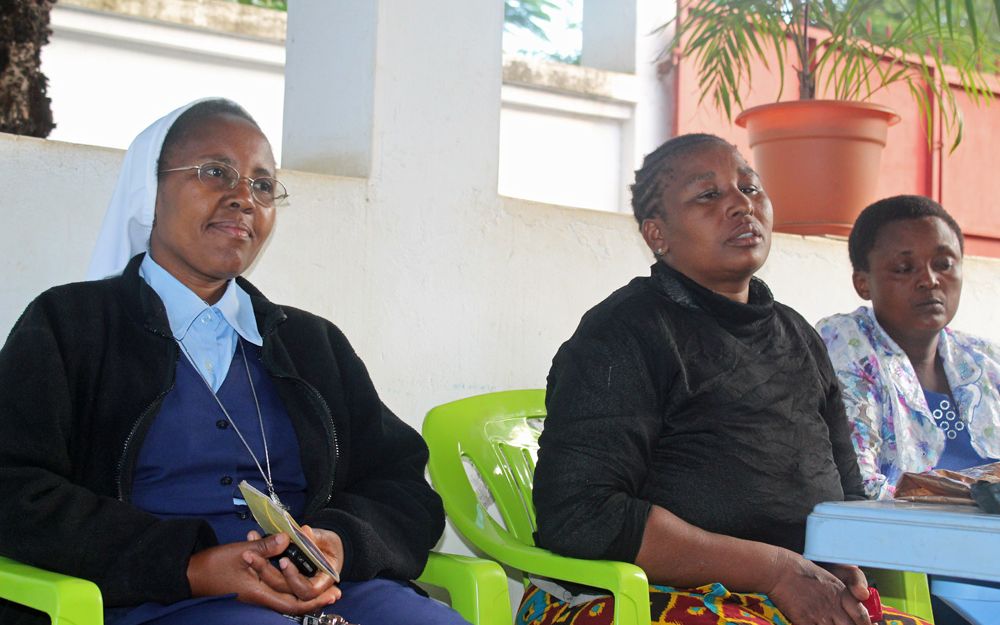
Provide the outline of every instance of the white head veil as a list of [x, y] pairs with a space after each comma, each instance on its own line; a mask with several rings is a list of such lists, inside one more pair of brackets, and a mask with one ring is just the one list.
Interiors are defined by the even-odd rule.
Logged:
[[92, 280], [120, 274], [128, 262], [134, 255], [147, 250], [152, 227], [157, 189], [157, 164], [164, 140], [170, 128], [180, 115], [197, 103], [216, 98], [204, 98], [189, 103], [173, 111], [150, 125], [135, 138], [126, 152], [118, 180], [103, 221], [85, 279]]

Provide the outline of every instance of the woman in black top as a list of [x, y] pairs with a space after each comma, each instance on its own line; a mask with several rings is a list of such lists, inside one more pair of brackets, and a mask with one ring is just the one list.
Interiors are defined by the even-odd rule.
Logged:
[[[633, 208], [644, 239], [657, 258], [650, 277], [635, 279], [584, 315], [577, 331], [555, 356], [548, 381], [546, 426], [541, 438], [534, 490], [540, 545], [569, 556], [636, 562], [653, 583], [653, 622], [735, 623], [707, 609], [687, 610], [693, 597], [718, 608], [718, 592], [767, 594], [729, 596], [739, 623], [827, 623], [863, 625], [870, 622], [862, 601], [868, 597], [867, 582], [858, 567], [815, 564], [802, 557], [806, 517], [816, 502], [864, 498], [835, 374], [819, 337], [798, 313], [774, 301], [768, 287], [753, 275], [765, 263], [771, 243], [772, 207], [759, 179], [732, 145], [712, 135], [686, 135], [667, 142], [647, 157], [633, 187]], [[548, 623], [563, 604], [533, 589], [520, 612], [521, 623]], [[687, 594], [675, 590], [716, 585]]]

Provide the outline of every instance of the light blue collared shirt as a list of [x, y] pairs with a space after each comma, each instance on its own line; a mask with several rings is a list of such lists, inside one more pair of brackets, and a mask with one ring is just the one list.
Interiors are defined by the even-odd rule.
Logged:
[[256, 346], [261, 346], [263, 342], [258, 330], [255, 316], [249, 295], [237, 285], [236, 280], [230, 280], [222, 297], [213, 307], [209, 305], [152, 259], [151, 255], [147, 253], [142, 262], [139, 271], [140, 275], [158, 295], [164, 304], [172, 334], [182, 344], [182, 350], [216, 393], [228, 374], [239, 336]]

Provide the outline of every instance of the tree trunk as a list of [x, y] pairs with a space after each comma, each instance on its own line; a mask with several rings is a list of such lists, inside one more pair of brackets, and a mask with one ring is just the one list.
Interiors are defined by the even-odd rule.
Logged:
[[41, 70], [40, 49], [49, 41], [49, 15], [55, 0], [0, 0], [0, 132], [5, 132], [45, 138], [54, 126], [49, 99], [46, 94], [47, 80]]

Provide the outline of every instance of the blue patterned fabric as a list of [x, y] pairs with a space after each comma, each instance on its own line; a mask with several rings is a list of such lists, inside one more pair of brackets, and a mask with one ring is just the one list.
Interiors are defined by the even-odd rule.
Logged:
[[[935, 423], [914, 370], [907, 356], [878, 323], [870, 307], [862, 307], [849, 314], [839, 314], [821, 320], [816, 326], [825, 342], [841, 385], [852, 437], [867, 497], [881, 499], [892, 498], [898, 480], [904, 472], [923, 472], [936, 468], [945, 449], [946, 434]], [[939, 336], [938, 351], [958, 412], [957, 419], [964, 424], [974, 450], [982, 458], [1000, 458], [1000, 348], [990, 342], [944, 327]]]
[[958, 408], [950, 395], [925, 390], [924, 393], [930, 413], [936, 424], [944, 433], [946, 438], [945, 447], [935, 468], [948, 469], [957, 471], [989, 462], [994, 459], [983, 459], [973, 448], [968, 429], [958, 415]]

